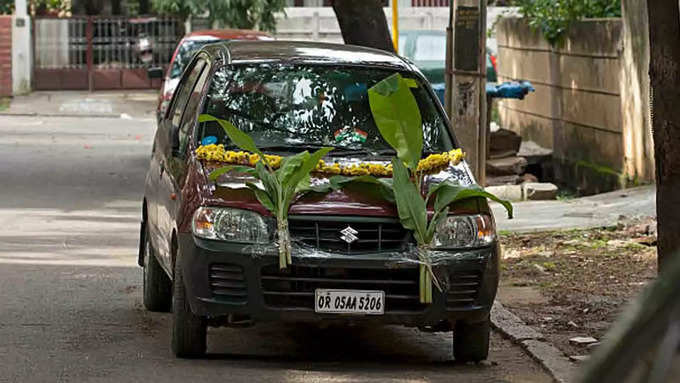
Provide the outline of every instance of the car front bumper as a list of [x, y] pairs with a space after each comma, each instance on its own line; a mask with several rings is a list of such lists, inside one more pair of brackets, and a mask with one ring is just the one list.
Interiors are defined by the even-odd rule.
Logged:
[[[246, 318], [251, 321], [308, 322], [368, 322], [422, 327], [453, 323], [458, 320], [477, 322], [487, 319], [496, 294], [499, 277], [498, 246], [452, 253], [450, 259], [440, 260], [433, 269], [447, 287], [443, 293], [433, 286], [433, 304], [420, 304], [418, 300], [418, 263], [411, 261], [391, 258], [379, 253], [368, 255], [335, 255], [307, 253], [302, 256], [294, 248], [291, 265], [285, 270], [278, 269], [278, 254], [275, 248], [269, 246], [265, 251], [247, 245], [200, 239], [187, 232], [179, 235], [180, 263], [191, 309], [195, 314], [218, 322], [229, 317]], [[314, 312], [314, 288], [384, 290], [386, 299], [384, 315], [320, 314]]]

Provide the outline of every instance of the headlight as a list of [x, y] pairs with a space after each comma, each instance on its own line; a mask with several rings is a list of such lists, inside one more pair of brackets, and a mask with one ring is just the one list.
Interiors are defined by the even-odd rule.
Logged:
[[438, 225], [433, 241], [434, 247], [447, 248], [465, 248], [486, 246], [492, 243], [496, 237], [494, 221], [492, 216], [483, 214], [485, 215], [455, 215], [449, 216]]
[[227, 208], [205, 207], [199, 207], [193, 215], [192, 226], [193, 234], [198, 237], [209, 239], [248, 243], [270, 243], [272, 240], [272, 231], [263, 216], [252, 211]]

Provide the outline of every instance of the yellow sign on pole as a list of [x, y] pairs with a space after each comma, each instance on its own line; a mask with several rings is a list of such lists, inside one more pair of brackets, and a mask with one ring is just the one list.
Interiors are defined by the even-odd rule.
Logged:
[[399, 54], [398, 48], [399, 44], [399, 40], [398, 19], [398, 0], [392, 0], [392, 26], [393, 44], [395, 52]]

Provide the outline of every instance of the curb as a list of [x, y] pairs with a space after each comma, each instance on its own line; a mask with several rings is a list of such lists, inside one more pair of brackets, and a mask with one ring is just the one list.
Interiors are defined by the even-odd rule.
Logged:
[[534, 329], [528, 326], [518, 317], [507, 309], [499, 302], [495, 300], [491, 312], [491, 319], [492, 327], [520, 346], [550, 374], [556, 382], [563, 383], [568, 383], [573, 382], [576, 375], [577, 367], [558, 349], [551, 344], [547, 342], [542, 334]]

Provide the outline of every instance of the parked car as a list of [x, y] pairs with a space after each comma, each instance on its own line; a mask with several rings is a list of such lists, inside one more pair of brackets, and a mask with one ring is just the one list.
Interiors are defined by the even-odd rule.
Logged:
[[[279, 255], [274, 242], [275, 220], [244, 185], [245, 175], [226, 173], [213, 182], [208, 177], [215, 165], [198, 159], [195, 151], [201, 143], [222, 143], [227, 149], [236, 147], [215, 121], [198, 122], [198, 115], [205, 113], [224, 119], [249, 134], [263, 152], [285, 156], [326, 145], [336, 147], [325, 160], [349, 163], [368, 159], [387, 163], [395, 153], [376, 129], [366, 90], [396, 72], [409, 80], [423, 120], [425, 152], [444, 152], [459, 146], [441, 106], [428, 83], [416, 67], [392, 53], [354, 46], [299, 42], [257, 42], [234, 41], [206, 46], [194, 56], [178, 83], [177, 91], [158, 123], [143, 199], [139, 263], [144, 269], [144, 305], [151, 311], [173, 310], [172, 350], [179, 357], [198, 357], [206, 352], [206, 326], [243, 326], [265, 321], [385, 325], [392, 324], [416, 327], [429, 331], [454, 331], [453, 348], [456, 360], [479, 361], [488, 357], [490, 313], [499, 280], [499, 253], [491, 211], [485, 199], [452, 206], [448, 221], [459, 226], [455, 236], [441, 239], [438, 250], [447, 255], [434, 268], [445, 290], [433, 290], [433, 304], [419, 303], [419, 266], [414, 260], [413, 235], [400, 224], [396, 207], [372, 190], [341, 189], [327, 194], [308, 194], [295, 201], [289, 211], [288, 224], [294, 246], [291, 266], [279, 269]], [[376, 301], [375, 310], [329, 313], [318, 305], [319, 294], [331, 291], [341, 294], [369, 294]], [[474, 181], [464, 161], [424, 180], [426, 184], [450, 178], [467, 185]], [[362, 139], [338, 142], [337, 133], [348, 126], [361, 130]], [[490, 240], [482, 245], [480, 236]]]
[[164, 78], [159, 95], [159, 101], [157, 109], [158, 116], [164, 112], [176, 88], [180, 78], [186, 66], [191, 60], [195, 53], [207, 44], [220, 41], [239, 40], [273, 40], [272, 36], [265, 32], [250, 30], [228, 29], [220, 30], [203, 30], [195, 31], [184, 36], [177, 46], [164, 76], [162, 68], [158, 67], [148, 68], [148, 74], [150, 78]]
[[[445, 83], [446, 37], [446, 33], [442, 31], [416, 30], [407, 30], [399, 32], [399, 41], [398, 50], [400, 55], [409, 59], [422, 71], [425, 76], [432, 84]], [[487, 43], [486, 64], [486, 68], [487, 82], [497, 82], [497, 69], [495, 51]]]

